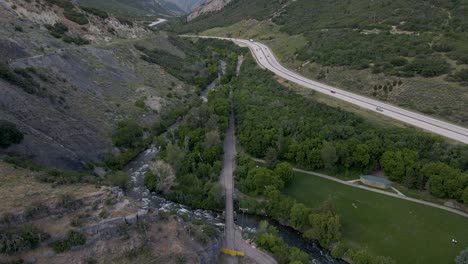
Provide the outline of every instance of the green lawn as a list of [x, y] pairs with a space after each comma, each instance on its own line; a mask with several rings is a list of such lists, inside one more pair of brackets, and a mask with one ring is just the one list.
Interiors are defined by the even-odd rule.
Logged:
[[[422, 263], [427, 264], [432, 263], [437, 264], [454, 263], [454, 259], [460, 251], [468, 246], [468, 219], [458, 215], [442, 210], [351, 187], [302, 173], [297, 173], [293, 183], [285, 189], [285, 194], [289, 195], [310, 207], [316, 207], [329, 196], [333, 198], [343, 225], [343, 239], [348, 245], [366, 248], [376, 255], [383, 255], [392, 257], [399, 263]], [[454, 246], [450, 242], [453, 237], [460, 242]]]

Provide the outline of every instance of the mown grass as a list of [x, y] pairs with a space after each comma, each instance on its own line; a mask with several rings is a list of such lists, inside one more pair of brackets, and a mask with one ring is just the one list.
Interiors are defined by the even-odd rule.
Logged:
[[[309, 207], [316, 207], [328, 197], [333, 199], [343, 224], [343, 240], [351, 247], [363, 247], [375, 254], [389, 256], [399, 263], [420, 263], [429, 264], [452, 263], [461, 250], [468, 246], [468, 219], [446, 211], [391, 197], [351, 187], [302, 173], [296, 173], [296, 177], [284, 192]], [[451, 244], [452, 237], [458, 240], [458, 244]]]

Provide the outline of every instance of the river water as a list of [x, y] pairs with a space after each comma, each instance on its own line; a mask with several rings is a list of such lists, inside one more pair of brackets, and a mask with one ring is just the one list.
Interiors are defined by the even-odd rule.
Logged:
[[[143, 211], [156, 211], [175, 212], [180, 215], [185, 215], [192, 219], [202, 219], [222, 229], [224, 225], [224, 219], [221, 213], [209, 210], [195, 209], [190, 208], [184, 205], [172, 202], [159, 196], [155, 193], [151, 193], [144, 185], [144, 175], [149, 170], [152, 163], [156, 158], [159, 150], [156, 146], [152, 145], [141, 153], [125, 167], [125, 171], [131, 176], [132, 187], [127, 195], [132, 198], [143, 203]], [[343, 264], [347, 262], [334, 260], [327, 251], [320, 247], [317, 242], [304, 240], [301, 235], [292, 229], [281, 225], [274, 221], [259, 217], [243, 215], [236, 220], [238, 225], [251, 232], [255, 232], [258, 225], [261, 220], [267, 220], [278, 229], [280, 235], [288, 245], [297, 247], [309, 254], [310, 259], [310, 263], [319, 264]], [[219, 82], [221, 75], [205, 88], [201, 93], [201, 97], [206, 103], [208, 92], [215, 88]], [[174, 130], [182, 123], [180, 119], [167, 129], [164, 136]], [[225, 69], [225, 64], [221, 63], [221, 68]]]

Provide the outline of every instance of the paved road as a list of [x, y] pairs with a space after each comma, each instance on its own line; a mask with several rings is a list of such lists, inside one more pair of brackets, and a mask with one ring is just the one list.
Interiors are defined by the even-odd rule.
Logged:
[[271, 71], [281, 77], [305, 87], [325, 94], [375, 112], [423, 129], [440, 135], [449, 138], [468, 144], [468, 129], [463, 127], [452, 124], [401, 108], [359, 95], [324, 84], [308, 79], [281, 66], [270, 49], [262, 43], [241, 39], [201, 36], [186, 36], [189, 37], [214, 38], [232, 41], [239, 45], [245, 46], [249, 47], [259, 65]]
[[[319, 177], [339, 183], [353, 187], [382, 194], [393, 197], [425, 205], [437, 208], [451, 212], [462, 216], [468, 218], [468, 214], [464, 212], [445, 206], [438, 204], [425, 201], [405, 196], [397, 194], [382, 190], [377, 189], [362, 185], [359, 185], [353, 182], [340, 180], [340, 179], [320, 173], [308, 171], [296, 168], [293, 168], [294, 171], [303, 173]], [[265, 161], [261, 159], [252, 158], [253, 160], [258, 162], [265, 163]]]
[[[224, 155], [223, 159], [222, 180], [225, 192], [225, 243], [224, 247], [230, 249], [236, 249], [235, 242], [234, 213], [233, 202], [233, 171], [235, 164], [235, 157], [236, 153], [235, 144], [235, 134], [234, 115], [231, 110], [230, 124], [224, 140]], [[235, 257], [227, 256], [227, 264], [237, 263], [237, 258]]]
[[[225, 137], [224, 144], [224, 149], [223, 166], [221, 178], [225, 193], [225, 236], [224, 247], [244, 252], [246, 256], [252, 259], [259, 264], [277, 264], [276, 260], [259, 249], [253, 248], [242, 239], [241, 232], [235, 227], [234, 222], [233, 193], [234, 188], [233, 173], [235, 166], [236, 149], [235, 130], [235, 121], [233, 108], [231, 109], [230, 124]], [[235, 257], [226, 256], [227, 262], [229, 264], [233, 264], [238, 263], [238, 259]]]

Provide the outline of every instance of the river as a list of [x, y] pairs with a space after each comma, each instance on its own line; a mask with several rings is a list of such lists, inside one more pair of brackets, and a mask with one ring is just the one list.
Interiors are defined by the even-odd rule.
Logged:
[[[202, 219], [216, 226], [221, 229], [224, 227], [224, 219], [221, 213], [209, 210], [195, 209], [190, 208], [184, 205], [172, 202], [159, 196], [155, 193], [151, 193], [144, 185], [144, 175], [150, 168], [151, 164], [158, 154], [159, 150], [155, 145], [151, 145], [150, 147], [141, 153], [125, 167], [125, 171], [131, 176], [132, 187], [127, 194], [129, 197], [142, 202], [144, 211], [156, 211], [175, 212], [180, 215], [185, 215], [192, 219]], [[320, 247], [317, 242], [304, 240], [299, 233], [274, 221], [269, 220], [270, 224], [275, 226], [278, 230], [280, 235], [288, 245], [297, 247], [309, 254], [311, 264], [342, 264], [347, 262], [334, 260], [327, 251]], [[267, 218], [253, 216], [243, 215], [238, 219], [237, 224], [241, 226], [246, 230], [255, 231], [260, 221]], [[222, 73], [202, 91], [201, 96], [204, 102], [207, 102], [207, 94], [219, 83]], [[183, 122], [179, 119], [164, 132], [164, 136], [178, 127]], [[223, 74], [225, 67], [225, 63], [221, 62], [221, 69]]]

